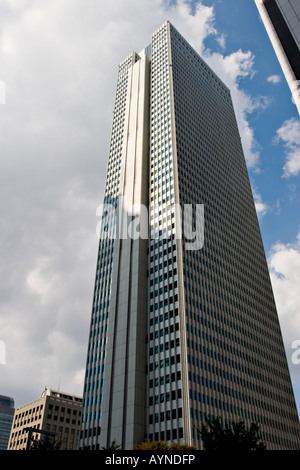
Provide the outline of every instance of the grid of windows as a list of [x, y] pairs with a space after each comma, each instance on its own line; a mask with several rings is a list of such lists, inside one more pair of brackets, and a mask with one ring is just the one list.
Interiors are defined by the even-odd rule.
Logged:
[[0, 412], [0, 450], [6, 450], [9, 440], [13, 417], [6, 414], [4, 414]]
[[151, 116], [150, 139], [150, 190], [149, 194], [150, 206], [149, 277], [149, 307], [148, 380], [148, 437], [155, 440], [160, 439], [168, 441], [183, 439], [180, 341], [178, 307], [178, 284], [175, 230], [176, 232], [174, 204], [175, 200], [174, 183], [170, 93], [170, 68], [168, 38], [168, 28], [166, 24], [155, 33], [152, 38], [151, 77]]
[[[261, 423], [264, 436], [270, 447], [278, 448], [283, 443], [282, 436], [297, 433], [297, 428], [290, 383], [280, 331], [263, 248], [260, 237], [254, 204], [231, 102], [229, 91], [175, 29], [171, 27], [171, 41], [179, 194], [181, 203], [205, 204], [205, 244], [199, 252], [183, 250], [183, 267], [185, 298], [186, 331], [191, 431], [193, 443], [197, 445], [199, 435], [197, 431], [206, 415], [219, 416], [225, 421], [242, 419]], [[284, 445], [291, 448], [295, 445], [292, 438], [284, 437]], [[281, 370], [280, 376], [276, 378], [278, 386], [274, 387], [275, 370]]]
[[[103, 395], [103, 390], [105, 383], [105, 378], [107, 347], [107, 334], [109, 326], [110, 314], [111, 285], [114, 257], [114, 238], [102, 236], [108, 226], [102, 225], [101, 229], [96, 270], [94, 293], [87, 360], [83, 404], [82, 426], [80, 436], [80, 447], [98, 448], [94, 441], [101, 432], [101, 426]], [[138, 58], [137, 53], [132, 53], [120, 64], [119, 69], [112, 127], [105, 191], [104, 203], [117, 209], [119, 192], [122, 149], [124, 138], [124, 131], [128, 76], [128, 71]], [[103, 216], [108, 225], [116, 222], [104, 212]]]
[[0, 450], [7, 450], [13, 418], [14, 414], [14, 402], [13, 398], [4, 395], [0, 395]]
[[[78, 445], [79, 430], [81, 421], [82, 401], [80, 398], [53, 391], [49, 391], [46, 393], [43, 392], [40, 399], [22, 406], [15, 410], [9, 443], [8, 450], [25, 450], [27, 445], [28, 437], [28, 428], [32, 428], [44, 431], [49, 431], [55, 433], [61, 444], [61, 450], [76, 450]], [[41, 439], [41, 434], [33, 432], [32, 439]]]

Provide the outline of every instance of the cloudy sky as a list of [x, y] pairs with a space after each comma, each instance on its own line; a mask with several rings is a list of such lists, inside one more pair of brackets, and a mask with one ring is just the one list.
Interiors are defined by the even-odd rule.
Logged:
[[82, 391], [97, 252], [96, 208], [102, 202], [107, 160], [118, 63], [133, 50], [138, 52], [151, 42], [151, 33], [169, 19], [231, 89], [254, 195], [276, 300], [297, 403], [300, 409], [300, 364], [295, 364], [300, 357], [293, 347], [298, 339], [300, 346], [300, 239], [299, 222], [300, 120], [281, 70], [257, 11], [254, 0], [172, 0], [50, 0], [0, 0], [0, 334], [0, 393], [14, 397], [16, 407], [37, 398], [45, 385], [82, 396]]

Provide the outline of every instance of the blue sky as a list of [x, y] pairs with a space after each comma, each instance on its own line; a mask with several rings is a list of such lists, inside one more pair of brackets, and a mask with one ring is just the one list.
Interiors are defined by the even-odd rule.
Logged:
[[[253, 68], [255, 72], [252, 78], [246, 77], [246, 79], [240, 82], [240, 86], [254, 97], [265, 96], [269, 101], [269, 105], [264, 109], [259, 109], [252, 114], [248, 114], [248, 121], [253, 129], [259, 148], [260, 156], [257, 168], [250, 172], [251, 181], [261, 195], [264, 202], [268, 205], [269, 209], [264, 217], [260, 219], [261, 227], [266, 250], [270, 249], [272, 244], [278, 239], [285, 243], [291, 242], [297, 236], [299, 229], [299, 219], [298, 215], [299, 203], [299, 189], [297, 177], [282, 178], [286, 151], [283, 141], [275, 142], [277, 131], [286, 120], [299, 117], [295, 106], [292, 102], [290, 92], [274, 52], [263, 25], [258, 16], [254, 1], [235, 1], [227, 0], [220, 2], [214, 2], [216, 18], [218, 29], [223, 30], [226, 37], [226, 54], [239, 49], [251, 51], [255, 57]], [[279, 83], [268, 82], [267, 78], [274, 76], [278, 77]], [[207, 47], [213, 47], [212, 41], [210, 37], [211, 46], [207, 40]]]
[[253, 0], [234, 0], [210, 1], [116, 0], [112, 2], [101, 0], [53, 0], [49, 3], [38, 0], [0, 0], [0, 79], [6, 88], [6, 103], [0, 105], [0, 270], [2, 282], [0, 290], [0, 339], [6, 346], [6, 364], [0, 364], [0, 393], [15, 397], [16, 406], [37, 398], [45, 385], [80, 395], [82, 390], [97, 251], [96, 209], [103, 196], [118, 63], [134, 49], [138, 52], [150, 42], [152, 32], [168, 19], [196, 49], [231, 89], [256, 204], [296, 397], [300, 407], [300, 364], [292, 364], [292, 343], [300, 337], [300, 304], [298, 292], [300, 265], [299, 212], [299, 117], [284, 77]]

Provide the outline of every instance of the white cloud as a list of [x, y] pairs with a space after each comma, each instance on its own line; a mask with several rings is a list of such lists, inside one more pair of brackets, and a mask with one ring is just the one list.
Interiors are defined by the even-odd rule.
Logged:
[[44, 297], [50, 289], [53, 284], [52, 280], [48, 279], [47, 278], [48, 269], [49, 263], [47, 259], [43, 259], [39, 261], [38, 266], [33, 269], [29, 271], [26, 277], [26, 281], [28, 286], [33, 292], [38, 294]]
[[185, 38], [187, 38], [190, 44], [201, 54], [203, 53], [204, 47], [203, 43], [205, 38], [210, 35], [217, 35], [217, 31], [214, 25], [215, 17], [213, 7], [209, 7], [202, 4], [201, 1], [196, 2], [195, 10], [193, 13], [191, 2], [183, 0], [178, 0], [167, 13], [168, 18]]
[[281, 82], [281, 77], [278, 75], [272, 75], [267, 77], [267, 82], [274, 83], [272, 84], [277, 84]]
[[222, 49], [225, 49], [226, 43], [226, 38], [224, 34], [221, 34], [220, 36], [216, 38], [216, 40]]
[[269, 210], [269, 207], [267, 203], [263, 202], [261, 194], [258, 193], [256, 189], [252, 188], [255, 205], [256, 210], [258, 217], [258, 218], [262, 218]]
[[295, 340], [300, 340], [300, 298], [299, 294], [300, 278], [300, 231], [294, 243], [285, 243], [277, 242], [272, 248], [269, 254], [268, 259], [271, 279], [279, 317], [288, 360], [291, 372], [295, 381], [296, 386], [300, 387], [300, 370], [299, 366], [292, 363], [292, 355], [293, 351], [292, 346]]
[[57, 385], [60, 376], [66, 392], [81, 394], [85, 362], [97, 247], [95, 209], [102, 202], [118, 63], [132, 50], [139, 51], [150, 42], [152, 32], [168, 19], [204, 57], [231, 88], [246, 157], [250, 166], [257, 165], [259, 153], [253, 130], [247, 120], [248, 114], [263, 106], [263, 100], [254, 100], [240, 88], [240, 79], [250, 78], [254, 72], [254, 55], [250, 52], [237, 51], [227, 56], [204, 51], [203, 40], [211, 34], [223, 45], [223, 36], [216, 30], [214, 9], [197, 2], [194, 11], [190, 1], [179, 0], [171, 5], [165, 0], [119, 0], [109, 1], [53, 0], [49, 2], [34, 0], [9, 1], [0, 4], [1, 21], [0, 42], [1, 79], [6, 84], [6, 104], [1, 107], [0, 153], [1, 157], [0, 188], [1, 279], [0, 294], [0, 339], [7, 345], [7, 363], [1, 370], [1, 392], [15, 397], [17, 405], [36, 398], [46, 384]]
[[285, 154], [286, 162], [283, 168], [284, 171], [283, 176], [287, 178], [292, 176], [296, 176], [300, 170], [300, 120], [295, 118], [291, 118], [283, 123], [283, 124], [277, 131], [276, 137], [274, 141], [278, 144], [281, 140], [284, 144], [285, 148]]
[[281, 128], [277, 130], [277, 139], [279, 139], [283, 140], [288, 147], [292, 147], [294, 145], [300, 146], [300, 120], [295, 118], [292, 118], [284, 122]]
[[269, 98], [261, 96], [253, 98], [240, 87], [240, 80], [247, 78], [251, 79], [255, 74], [254, 65], [255, 58], [251, 51], [243, 52], [241, 49], [226, 56], [219, 53], [210, 53], [204, 57], [212, 68], [230, 89], [235, 110], [245, 156], [248, 168], [257, 168], [259, 161], [260, 151], [260, 147], [255, 138], [254, 130], [250, 125], [248, 119], [248, 115], [259, 109], [265, 109], [269, 104]]

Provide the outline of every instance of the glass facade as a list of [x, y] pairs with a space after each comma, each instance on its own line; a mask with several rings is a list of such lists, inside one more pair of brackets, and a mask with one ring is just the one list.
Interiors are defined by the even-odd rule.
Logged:
[[[170, 23], [166, 22], [153, 34], [151, 44], [139, 54], [133, 53], [120, 64], [104, 202], [111, 204], [110, 209], [104, 211], [105, 224], [100, 225], [102, 232], [111, 233], [116, 229], [117, 236], [100, 239], [85, 383], [80, 448], [98, 449], [109, 446], [112, 441], [128, 449], [145, 438], [186, 443], [202, 449], [198, 430], [206, 416], [216, 416], [227, 422], [243, 419], [248, 423], [255, 421], [260, 423], [264, 439], [269, 449], [296, 449], [299, 444], [299, 424], [263, 247], [252, 194], [229, 90]], [[136, 202], [146, 205], [148, 220], [148, 236], [143, 240], [118, 237], [119, 215], [121, 210], [134, 215], [127, 207]], [[200, 245], [193, 245], [191, 234], [198, 236], [198, 227], [202, 229]], [[204, 209], [204, 218], [197, 226], [198, 206]], [[185, 219], [191, 222], [192, 230], [185, 231]]]
[[14, 402], [13, 398], [1, 395], [0, 396], [0, 450], [7, 450], [8, 446], [11, 429], [14, 416]]

